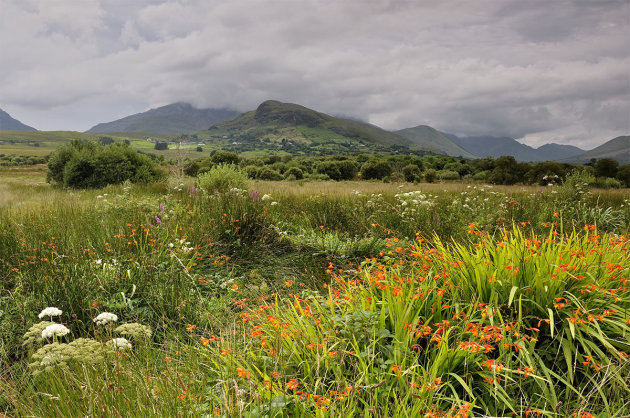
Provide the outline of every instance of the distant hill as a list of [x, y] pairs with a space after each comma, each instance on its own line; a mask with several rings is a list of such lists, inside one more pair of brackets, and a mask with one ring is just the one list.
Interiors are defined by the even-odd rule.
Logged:
[[238, 145], [240, 150], [254, 150], [274, 148], [290, 152], [312, 152], [335, 153], [387, 150], [402, 148], [420, 151], [436, 151], [434, 147], [420, 144], [370, 124], [350, 119], [338, 118], [295, 104], [269, 100], [259, 105], [257, 109], [243, 114], [233, 119], [217, 123], [206, 132], [196, 132], [200, 138], [209, 139], [215, 144]]
[[459, 156], [467, 158], [477, 158], [476, 156], [464, 149], [442, 133], [429, 126], [423, 125], [410, 128], [395, 131], [394, 133], [410, 140], [414, 143], [442, 154], [446, 154], [452, 156]]
[[89, 129], [86, 133], [113, 133], [136, 132], [167, 134], [177, 134], [206, 129], [218, 122], [236, 117], [240, 112], [229, 109], [198, 109], [187, 103], [178, 102], [173, 104], [153, 109], [140, 113], [125, 117], [121, 119], [106, 123], [101, 123]]
[[532, 162], [553, 160], [557, 161], [566, 159], [584, 152], [585, 151], [575, 146], [556, 144], [545, 144], [537, 149], [521, 143], [510, 137], [476, 136], [459, 137], [454, 135], [445, 133], [444, 135], [451, 139], [456, 144], [468, 151], [480, 157], [484, 157], [489, 156], [495, 158], [509, 155], [513, 156], [516, 160], [524, 162]]
[[589, 162], [591, 159], [612, 158], [616, 160], [621, 164], [630, 164], [630, 136], [619, 136], [591, 150], [564, 160], [564, 162], [579, 163]]
[[586, 151], [575, 146], [551, 143], [538, 147], [536, 150], [538, 154], [546, 160], [553, 160], [557, 161], [579, 155]]
[[23, 131], [36, 131], [38, 130], [30, 126], [24, 124], [18, 120], [13, 118], [6, 112], [0, 109], [0, 130]]

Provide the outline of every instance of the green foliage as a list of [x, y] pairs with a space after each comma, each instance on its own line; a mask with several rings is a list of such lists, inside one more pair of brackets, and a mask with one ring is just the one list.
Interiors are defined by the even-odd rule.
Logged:
[[436, 172], [436, 177], [441, 180], [459, 180], [460, 178], [459, 172], [445, 169], [444, 170], [440, 170]]
[[167, 150], [169, 149], [168, 144], [167, 142], [156, 142], [154, 146], [154, 150]]
[[417, 165], [413, 164], [409, 164], [404, 167], [403, 166], [402, 172], [405, 179], [405, 181], [415, 183], [421, 180], [421, 171], [419, 167]]
[[224, 164], [220, 164], [213, 167], [208, 171], [198, 176], [197, 183], [199, 187], [208, 193], [224, 193], [233, 189], [246, 189], [248, 184], [247, 175], [233, 165]]
[[615, 160], [611, 158], [603, 158], [599, 159], [595, 165], [595, 175], [598, 177], [609, 177], [613, 178], [616, 176], [619, 163]]
[[227, 151], [217, 150], [211, 154], [211, 159], [212, 163], [217, 165], [220, 164], [232, 164], [237, 165], [240, 159], [236, 153]]
[[256, 178], [257, 178], [261, 180], [268, 180], [273, 181], [282, 180], [282, 177], [280, 173], [267, 165], [259, 170], [256, 176]]
[[120, 184], [128, 180], [134, 183], [146, 183], [160, 179], [164, 175], [149, 157], [138, 153], [125, 144], [119, 142], [104, 146], [88, 141], [73, 141], [58, 148], [49, 158], [48, 165], [47, 181], [62, 187], [77, 188], [100, 188], [110, 184]]
[[435, 169], [429, 168], [431, 169], [427, 169], [424, 173], [424, 177], [426, 182], [431, 183], [435, 182], [435, 181], [437, 177], [437, 172]]
[[298, 167], [289, 167], [291, 168], [287, 169], [284, 175], [284, 179], [300, 180], [304, 178], [304, 174], [302, 170]]
[[392, 175], [392, 167], [388, 162], [379, 160], [371, 160], [364, 163], [361, 167], [361, 177], [366, 180], [374, 179], [381, 180], [388, 176]]

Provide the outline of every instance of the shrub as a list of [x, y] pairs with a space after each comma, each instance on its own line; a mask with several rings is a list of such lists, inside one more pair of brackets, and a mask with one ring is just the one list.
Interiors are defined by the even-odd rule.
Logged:
[[445, 170], [439, 170], [436, 174], [439, 179], [442, 180], [458, 180], [460, 179], [460, 175], [457, 171]]
[[392, 167], [388, 162], [379, 160], [372, 160], [365, 162], [361, 168], [361, 177], [366, 180], [373, 179], [383, 180], [386, 177], [391, 176], [392, 172]]
[[192, 176], [192, 177], [197, 176], [198, 172], [199, 172], [200, 166], [196, 161], [189, 161], [184, 164], [184, 168], [183, 170], [185, 175]]
[[168, 143], [164, 142], [156, 142], [154, 146], [154, 149], [157, 150], [168, 150]]
[[425, 180], [425, 181], [429, 183], [433, 183], [436, 179], [437, 175], [437, 171], [434, 169], [427, 169], [424, 174]]
[[275, 170], [269, 167], [265, 166], [259, 171], [258, 175], [258, 179], [265, 180], [281, 180], [282, 176]]
[[402, 172], [405, 179], [405, 181], [414, 183], [419, 181], [421, 177], [421, 171], [419, 167], [415, 164], [410, 164], [403, 167]]
[[211, 168], [206, 172], [198, 176], [198, 186], [205, 191], [210, 193], [215, 192], [224, 193], [234, 188], [243, 189], [247, 189], [248, 181], [246, 174], [234, 166], [226, 164], [220, 164]]
[[285, 172], [284, 177], [285, 180], [289, 178], [291, 176], [293, 176], [293, 179], [297, 180], [301, 180], [304, 176], [303, 172], [300, 168], [296, 167], [291, 167]]
[[75, 140], [58, 148], [51, 156], [48, 163], [47, 181], [63, 187], [80, 188], [99, 188], [111, 184], [120, 184], [126, 181], [146, 183], [161, 178], [163, 174], [156, 165], [148, 156], [140, 154], [121, 142], [103, 146], [93, 142]]
[[211, 155], [211, 159], [212, 163], [217, 164], [238, 164], [240, 159], [236, 153], [227, 151], [217, 150]]

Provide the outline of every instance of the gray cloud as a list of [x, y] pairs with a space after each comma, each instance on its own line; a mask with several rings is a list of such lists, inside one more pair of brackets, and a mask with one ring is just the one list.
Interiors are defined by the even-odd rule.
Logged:
[[459, 134], [511, 135], [534, 145], [554, 141], [592, 147], [616, 135], [630, 133], [630, 3], [626, 1], [582, 1], [452, 0], [439, 2], [390, 0], [303, 0], [161, 1], [87, 0], [0, 0], [0, 48], [3, 62], [0, 68], [0, 107], [38, 129], [87, 129], [94, 124], [176, 101], [187, 101], [199, 106], [232, 107], [245, 112], [269, 98], [299, 103], [327, 113], [349, 115], [392, 130], [426, 123], [438, 129]]

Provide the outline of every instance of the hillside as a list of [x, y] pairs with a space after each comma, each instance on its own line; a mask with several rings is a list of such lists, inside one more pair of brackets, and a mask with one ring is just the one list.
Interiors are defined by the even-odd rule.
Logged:
[[338, 118], [298, 105], [270, 100], [260, 104], [256, 110], [247, 112], [235, 118], [214, 124], [209, 130], [196, 133], [200, 139], [207, 139], [213, 143], [236, 147], [241, 151], [268, 149], [273, 149], [296, 153], [308, 153], [312, 152], [333, 153], [380, 151], [403, 149], [419, 151], [436, 151], [434, 148], [420, 144], [370, 124], [348, 119]]
[[215, 123], [238, 116], [238, 112], [228, 109], [198, 109], [186, 103], [180, 102], [153, 109], [110, 122], [98, 124], [85, 132], [90, 133], [116, 133], [137, 132], [167, 134], [177, 134], [206, 129]]
[[525, 162], [552, 161], [560, 161], [585, 152], [576, 146], [556, 144], [557, 143], [546, 144], [538, 148], [534, 148], [525, 144], [523, 144], [510, 137], [476, 136], [459, 137], [455, 135], [443, 133], [445, 136], [464, 149], [480, 157], [490, 157], [497, 158], [501, 156], [513, 156], [518, 161]]
[[37, 129], [27, 125], [12, 117], [6, 112], [0, 108], [0, 130], [25, 131], [36, 131]]
[[543, 157], [548, 160], [560, 160], [568, 158], [579, 155], [586, 151], [575, 146], [552, 143], [550, 143], [539, 147], [536, 149], [537, 153]]
[[416, 127], [399, 130], [394, 132], [396, 134], [404, 137], [412, 141], [413, 143], [421, 145], [430, 149], [434, 149], [437, 153], [446, 154], [452, 156], [460, 156], [466, 158], [477, 158], [476, 156], [464, 149], [440, 132], [426, 125], [421, 125]]
[[599, 146], [591, 150], [573, 157], [564, 160], [564, 162], [579, 163], [584, 163], [590, 161], [591, 159], [612, 158], [616, 160], [621, 164], [630, 164], [630, 136], [627, 135], [614, 138]]

